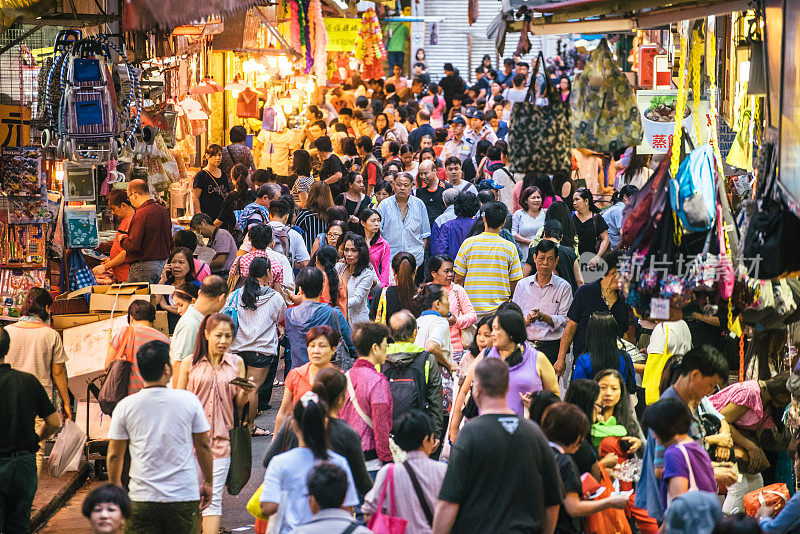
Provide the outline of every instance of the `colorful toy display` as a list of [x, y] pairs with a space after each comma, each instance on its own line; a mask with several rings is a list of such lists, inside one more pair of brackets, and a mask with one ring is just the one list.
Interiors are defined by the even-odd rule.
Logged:
[[378, 18], [374, 9], [370, 8], [364, 13], [356, 44], [355, 55], [363, 64], [361, 75], [364, 80], [379, 78], [384, 76], [383, 61], [387, 54], [383, 42], [383, 38]]

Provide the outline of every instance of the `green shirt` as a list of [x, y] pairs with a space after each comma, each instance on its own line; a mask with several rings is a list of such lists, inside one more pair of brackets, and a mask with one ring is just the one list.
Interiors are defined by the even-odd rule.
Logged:
[[388, 52], [405, 52], [405, 44], [409, 34], [409, 28], [403, 23], [394, 23], [387, 29], [387, 33], [390, 33], [386, 48]]

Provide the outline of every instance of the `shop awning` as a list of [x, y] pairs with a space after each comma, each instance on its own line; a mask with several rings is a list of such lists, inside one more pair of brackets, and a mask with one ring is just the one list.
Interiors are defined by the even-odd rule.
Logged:
[[521, 7], [527, 7], [540, 16], [534, 16], [531, 22], [530, 31], [534, 34], [597, 33], [621, 32], [658, 27], [674, 22], [745, 10], [749, 8], [747, 0], [674, 0], [666, 2], [662, 0], [569, 0], [551, 3], [544, 3], [540, 0], [510, 0], [510, 6], [515, 10]]
[[151, 28], [171, 29], [212, 15], [225, 15], [244, 11], [256, 4], [258, 0], [204, 0], [196, 2], [183, 2], [159, 0], [125, 0], [123, 11], [123, 26], [125, 30], [145, 30]]

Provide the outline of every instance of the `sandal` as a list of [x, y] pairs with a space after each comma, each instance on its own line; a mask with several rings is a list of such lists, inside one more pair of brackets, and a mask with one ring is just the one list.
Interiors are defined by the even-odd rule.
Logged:
[[270, 436], [273, 434], [272, 430], [266, 429], [256, 426], [255, 425], [251, 433], [252, 438], [253, 437], [257, 437]]

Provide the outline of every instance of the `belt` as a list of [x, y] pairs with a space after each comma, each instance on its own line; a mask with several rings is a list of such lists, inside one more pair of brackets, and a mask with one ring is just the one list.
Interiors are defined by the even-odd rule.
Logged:
[[25, 456], [29, 455], [33, 455], [36, 453], [29, 451], [14, 451], [10, 452], [0, 453], [0, 458], [12, 458]]

